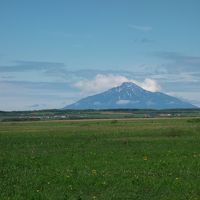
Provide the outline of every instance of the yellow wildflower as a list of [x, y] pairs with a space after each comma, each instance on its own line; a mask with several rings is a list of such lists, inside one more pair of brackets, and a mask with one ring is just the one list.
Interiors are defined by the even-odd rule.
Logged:
[[95, 176], [97, 175], [97, 172], [94, 168], [92, 171], [92, 175]]
[[148, 157], [146, 156], [144, 156], [143, 159], [144, 160], [146, 161], [147, 159], [148, 161]]

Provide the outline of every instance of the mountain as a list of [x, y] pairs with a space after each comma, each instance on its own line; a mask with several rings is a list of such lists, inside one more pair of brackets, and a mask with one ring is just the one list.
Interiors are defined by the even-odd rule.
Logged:
[[160, 92], [151, 92], [143, 89], [137, 85], [131, 82], [124, 82], [123, 84], [117, 87], [112, 88], [102, 93], [91, 96], [84, 98], [73, 104], [64, 107], [64, 109], [81, 109], [79, 110], [86, 109], [163, 109], [184, 108], [196, 108], [195, 106], [187, 102], [182, 101], [177, 98], [170, 96]]

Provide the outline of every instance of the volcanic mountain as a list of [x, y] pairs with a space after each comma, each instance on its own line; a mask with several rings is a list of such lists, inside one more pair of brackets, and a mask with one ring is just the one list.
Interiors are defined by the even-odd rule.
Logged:
[[185, 102], [179, 99], [165, 94], [160, 92], [151, 92], [143, 89], [137, 85], [131, 82], [124, 82], [123, 84], [117, 87], [112, 88], [102, 93], [91, 96], [84, 98], [73, 104], [64, 107], [64, 109], [81, 109], [79, 110], [88, 109], [165, 109], [186, 108], [196, 108], [195, 106], [187, 102]]

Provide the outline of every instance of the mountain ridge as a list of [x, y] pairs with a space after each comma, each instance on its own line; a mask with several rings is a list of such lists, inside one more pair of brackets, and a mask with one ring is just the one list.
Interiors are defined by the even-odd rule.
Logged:
[[87, 109], [97, 109], [95, 110], [102, 109], [164, 109], [187, 108], [197, 108], [197, 107], [187, 102], [181, 100], [175, 97], [159, 92], [151, 92], [146, 90], [131, 82], [125, 82], [120, 85], [121, 86], [114, 87], [104, 92], [86, 97], [78, 101], [63, 108], [64, 109], [73, 109], [78, 110], [78, 109], [82, 110]]

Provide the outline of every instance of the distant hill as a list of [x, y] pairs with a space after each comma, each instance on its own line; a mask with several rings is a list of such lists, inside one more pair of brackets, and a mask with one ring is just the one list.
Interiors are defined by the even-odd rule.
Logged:
[[112, 88], [102, 93], [91, 96], [84, 98], [73, 104], [64, 107], [64, 109], [81, 109], [79, 110], [88, 109], [165, 109], [186, 108], [197, 108], [197, 107], [187, 102], [182, 101], [177, 98], [170, 96], [160, 92], [151, 92], [143, 89], [137, 85], [131, 82], [124, 82], [123, 84], [117, 87]]

